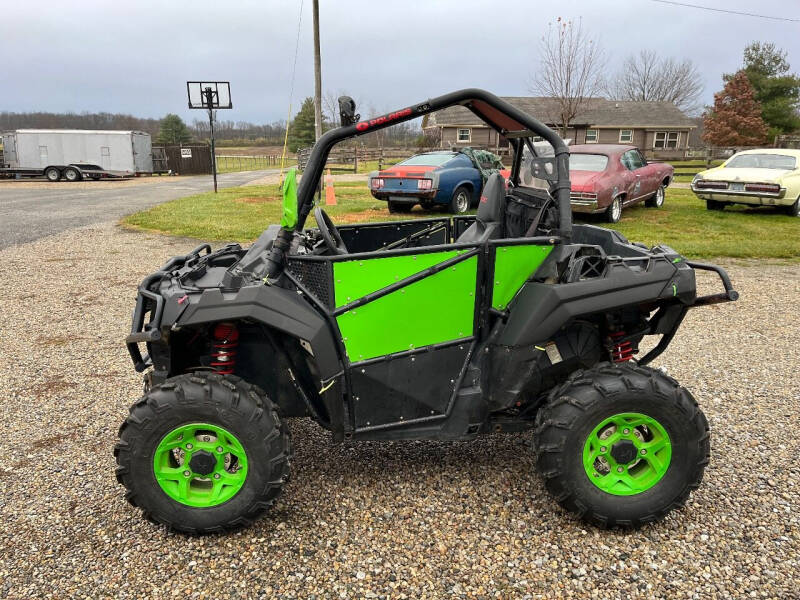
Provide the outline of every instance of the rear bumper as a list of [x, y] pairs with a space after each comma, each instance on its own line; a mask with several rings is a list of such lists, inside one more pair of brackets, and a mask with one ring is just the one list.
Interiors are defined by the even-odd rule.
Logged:
[[606, 207], [600, 207], [597, 199], [581, 199], [571, 198], [570, 203], [572, 211], [579, 213], [596, 213], [604, 211]]
[[404, 203], [417, 203], [421, 201], [435, 201], [438, 190], [432, 190], [407, 192], [402, 190], [380, 191], [371, 190], [372, 196], [380, 200]]
[[693, 183], [690, 188], [701, 199], [714, 201], [754, 205], [770, 205], [781, 206], [793, 204], [794, 199], [786, 197], [786, 188], [781, 188], [779, 192], [775, 193], [742, 191], [720, 190], [720, 191], [698, 188]]

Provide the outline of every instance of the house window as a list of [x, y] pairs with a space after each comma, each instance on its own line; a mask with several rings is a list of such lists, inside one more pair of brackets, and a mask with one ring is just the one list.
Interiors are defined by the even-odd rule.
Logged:
[[459, 128], [457, 131], [457, 142], [471, 142], [471, 129], [467, 128]]
[[661, 149], [673, 149], [678, 148], [680, 137], [680, 132], [676, 132], [655, 132], [654, 137], [654, 148]]
[[621, 129], [619, 136], [619, 143], [628, 143], [632, 142], [633, 138], [633, 131], [629, 129]]
[[585, 135], [585, 143], [596, 143], [598, 140], [598, 130], [594, 129], [587, 129]]

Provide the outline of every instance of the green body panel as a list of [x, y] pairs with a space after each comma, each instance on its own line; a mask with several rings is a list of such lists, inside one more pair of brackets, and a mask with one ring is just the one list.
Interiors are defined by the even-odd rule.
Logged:
[[298, 218], [297, 188], [296, 179], [296, 168], [291, 168], [287, 173], [286, 177], [283, 183], [283, 211], [280, 225], [286, 229], [292, 229], [296, 226]]
[[465, 252], [461, 250], [454, 250], [414, 255], [390, 256], [383, 258], [373, 258], [333, 263], [336, 308], [340, 307], [404, 279], [421, 271]]
[[515, 245], [513, 246], [501, 246], [496, 248], [492, 294], [492, 305], [495, 309], [504, 310], [525, 282], [539, 267], [552, 250], [552, 246], [536, 245]]
[[[354, 362], [434, 344], [465, 338], [473, 335], [476, 285], [478, 258], [474, 256], [339, 316], [337, 320], [350, 361]], [[439, 262], [455, 255], [455, 251], [434, 254], [440, 258]], [[383, 287], [394, 282], [394, 273], [388, 272], [383, 279], [386, 283]], [[373, 286], [379, 282], [377, 268]], [[376, 263], [389, 259], [371, 259]], [[372, 261], [363, 260], [365, 266]]]
[[[583, 465], [588, 478], [594, 485], [608, 494], [624, 496], [635, 495], [649, 490], [661, 480], [669, 468], [672, 454], [670, 438], [663, 426], [656, 419], [640, 413], [620, 413], [605, 419], [594, 428], [587, 438], [583, 451]], [[618, 464], [611, 453], [615, 444], [624, 440], [631, 441], [636, 450], [636, 458], [626, 464]]]

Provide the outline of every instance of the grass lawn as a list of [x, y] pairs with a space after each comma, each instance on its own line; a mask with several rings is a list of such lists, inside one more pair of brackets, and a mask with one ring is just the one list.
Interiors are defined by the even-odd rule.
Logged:
[[[689, 190], [669, 189], [663, 209], [647, 208], [642, 204], [624, 210], [622, 221], [614, 227], [632, 240], [648, 244], [665, 243], [690, 258], [727, 257], [797, 259], [800, 255], [800, 219], [780, 214], [771, 209], [727, 208], [721, 212], [706, 210], [704, 201], [698, 200]], [[200, 239], [251, 242], [270, 224], [280, 222], [281, 196], [276, 185], [223, 188], [218, 194], [206, 193], [178, 199], [126, 217], [122, 224], [132, 228]], [[409, 216], [389, 214], [386, 203], [372, 198], [364, 182], [339, 182], [335, 187], [338, 205], [325, 208], [335, 223], [352, 223], [374, 221], [401, 220]], [[599, 217], [576, 215], [576, 221], [608, 226]], [[423, 212], [417, 206], [410, 217], [426, 217], [442, 214]], [[311, 217], [307, 226], [315, 225]]]

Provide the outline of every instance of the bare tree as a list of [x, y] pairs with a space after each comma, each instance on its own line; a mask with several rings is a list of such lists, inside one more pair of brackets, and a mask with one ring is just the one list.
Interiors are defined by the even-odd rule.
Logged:
[[703, 84], [697, 68], [689, 58], [681, 61], [671, 58], [660, 58], [653, 50], [641, 50], [639, 54], [627, 57], [621, 69], [613, 80], [609, 82], [607, 92], [612, 99], [621, 100], [652, 101], [665, 101], [673, 103], [689, 115], [696, 115], [702, 107], [700, 99], [703, 92]]
[[598, 95], [604, 87], [602, 72], [605, 65], [605, 55], [598, 41], [584, 34], [580, 20], [576, 22], [563, 20], [559, 17], [554, 25], [550, 24], [546, 35], [542, 39], [539, 71], [535, 74], [530, 87], [530, 92], [557, 99], [558, 114], [554, 115], [560, 124], [562, 137], [566, 137], [567, 129], [587, 99]]

